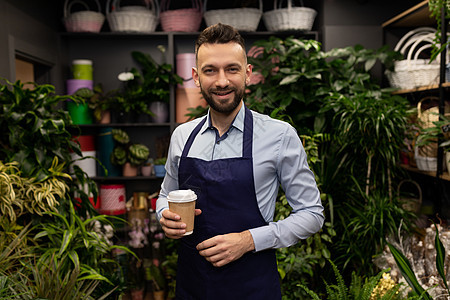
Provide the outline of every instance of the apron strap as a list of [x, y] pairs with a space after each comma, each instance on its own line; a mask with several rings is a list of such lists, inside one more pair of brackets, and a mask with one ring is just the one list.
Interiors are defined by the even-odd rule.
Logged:
[[187, 157], [187, 155], [196, 136], [206, 121], [207, 117], [205, 116], [203, 120], [197, 125], [191, 133], [187, 141], [182, 153], [182, 157]]
[[[245, 106], [244, 130], [243, 141], [243, 147], [242, 151], [243, 155], [243, 158], [252, 158], [253, 130], [253, 117], [251, 111]], [[205, 117], [194, 129], [191, 133], [186, 143], [182, 153], [182, 157], [187, 157], [187, 156], [195, 138], [205, 123], [207, 118]]]
[[245, 108], [245, 113], [244, 126], [243, 147], [243, 157], [246, 158], [252, 158], [252, 154], [253, 134], [253, 118], [252, 114], [250, 110], [246, 105]]

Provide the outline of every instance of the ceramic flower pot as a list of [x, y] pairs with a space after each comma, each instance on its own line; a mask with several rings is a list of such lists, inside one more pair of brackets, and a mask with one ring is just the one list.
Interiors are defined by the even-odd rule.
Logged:
[[141, 175], [144, 176], [151, 176], [153, 172], [153, 165], [151, 164], [147, 165], [145, 165], [141, 166]]
[[123, 165], [123, 176], [126, 177], [132, 177], [137, 176], [138, 171], [138, 167], [130, 164], [129, 162], [128, 162]]
[[165, 166], [163, 165], [154, 165], [154, 170], [156, 178], [157, 177], [164, 177], [165, 175]]
[[157, 102], [152, 102], [150, 105], [150, 111], [155, 115], [151, 118], [153, 122], [158, 123], [163, 123], [167, 122], [169, 113], [169, 108], [167, 103], [159, 101], [155, 101]]

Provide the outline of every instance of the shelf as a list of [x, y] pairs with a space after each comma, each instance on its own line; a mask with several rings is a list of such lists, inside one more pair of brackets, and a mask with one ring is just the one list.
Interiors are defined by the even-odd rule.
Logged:
[[101, 124], [95, 123], [93, 124], [74, 124], [77, 126], [81, 128], [94, 128], [113, 127], [166, 127], [170, 126], [170, 123], [117, 123]]
[[94, 176], [95, 177], [90, 177], [92, 180], [97, 181], [113, 181], [117, 182], [119, 181], [123, 181], [150, 180], [160, 180], [164, 179], [162, 177], [150, 176], [132, 176], [128, 177], [120, 176], [114, 177]]
[[[197, 37], [201, 32], [170, 32], [156, 31], [150, 33], [128, 32], [101, 32], [97, 33], [87, 32], [61, 32], [60, 36], [73, 37], [130, 37], [134, 38], [139, 37], [164, 36], [193, 36]], [[305, 35], [317, 35], [318, 31], [292, 30], [286, 31], [241, 31], [240, 34], [244, 36], [266, 36], [268, 35], [281, 36], [296, 35], [294, 36]]]
[[432, 26], [436, 24], [436, 21], [430, 17], [430, 12], [428, 6], [428, 0], [425, 0], [416, 5], [409, 9], [401, 13], [387, 21], [382, 24], [382, 28], [391, 27], [411, 27], [428, 26]]
[[[400, 166], [404, 169], [408, 171], [413, 172], [419, 174], [426, 175], [432, 177], [436, 177], [436, 171], [423, 171], [409, 165], [401, 164]], [[447, 172], [443, 172], [443, 173], [439, 178], [446, 181], [450, 181], [450, 174]]]
[[[418, 92], [425, 91], [439, 90], [439, 85], [435, 84], [437, 85], [432, 85], [419, 87], [412, 89], [403, 89], [392, 92], [392, 94], [405, 94]], [[450, 82], [446, 82], [441, 85], [444, 87], [450, 87]]]

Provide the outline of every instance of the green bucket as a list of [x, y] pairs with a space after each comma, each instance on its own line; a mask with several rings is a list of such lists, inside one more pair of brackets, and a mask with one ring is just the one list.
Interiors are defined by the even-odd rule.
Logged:
[[87, 103], [83, 104], [78, 104], [72, 101], [68, 101], [67, 104], [67, 109], [71, 117], [74, 124], [92, 124], [93, 122], [92, 112], [89, 107]]

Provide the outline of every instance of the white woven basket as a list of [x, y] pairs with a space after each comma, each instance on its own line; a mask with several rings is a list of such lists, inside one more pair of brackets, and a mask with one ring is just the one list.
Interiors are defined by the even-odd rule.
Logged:
[[317, 13], [314, 9], [310, 8], [302, 7], [292, 7], [292, 0], [287, 0], [287, 8], [281, 8], [281, 0], [277, 8], [277, 0], [274, 0], [274, 10], [268, 11], [263, 14], [263, 20], [268, 31], [274, 31], [301, 30], [307, 31], [311, 30]]
[[419, 54], [424, 50], [432, 47], [435, 33], [435, 29], [427, 27], [423, 27], [411, 31], [404, 36], [397, 44], [394, 50], [399, 52], [405, 55], [408, 50], [406, 59], [395, 62], [394, 67], [394, 71], [387, 71], [386, 74], [391, 86], [402, 89], [411, 89], [422, 86], [434, 85], [439, 83], [439, 57], [430, 63], [428, 59], [419, 59]]
[[[111, 4], [111, 0], [108, 0], [106, 9], [107, 19], [112, 32], [130, 32], [147, 33], [154, 32], [159, 22], [159, 9], [157, 1], [145, 1], [146, 6], [128, 6], [120, 7], [120, 0], [112, 0], [112, 6]], [[151, 8], [149, 3], [149, 2], [151, 3]]]
[[[426, 171], [431, 171], [436, 172], [438, 164], [437, 163], [437, 157], [427, 157], [419, 155], [418, 147], [415, 147], [415, 153], [414, 157], [416, 161], [417, 167], [419, 170]], [[446, 165], [443, 161], [443, 165], [442, 170], [446, 170]]]
[[[89, 6], [85, 2], [78, 0], [76, 0], [69, 2], [69, 0], [65, 0], [64, 7], [64, 17], [63, 21], [68, 32], [100, 32], [100, 31], [106, 17], [101, 13], [101, 8], [98, 0], [94, 0], [97, 6], [97, 11], [91, 11]], [[87, 10], [70, 13], [74, 4], [78, 4], [84, 7]]]
[[256, 31], [263, 13], [262, 0], [259, 0], [259, 9], [255, 8], [242, 8], [220, 9], [206, 11], [207, 0], [205, 0], [203, 8], [204, 8], [204, 13], [203, 15], [207, 26], [210, 26], [219, 23], [230, 25], [240, 31]]

